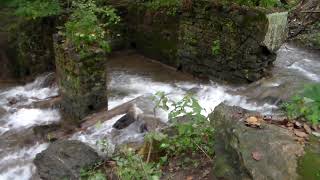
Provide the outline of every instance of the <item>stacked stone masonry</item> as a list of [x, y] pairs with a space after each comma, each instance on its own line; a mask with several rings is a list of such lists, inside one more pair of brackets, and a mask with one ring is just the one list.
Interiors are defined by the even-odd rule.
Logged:
[[270, 13], [266, 10], [262, 9], [243, 7], [236, 5], [224, 5], [215, 3], [215, 1], [195, 0], [185, 0], [177, 10], [167, 7], [163, 7], [156, 10], [148, 7], [147, 2], [131, 1], [128, 5], [127, 14], [123, 19], [128, 23], [128, 38], [132, 47], [136, 48], [140, 53], [182, 70], [193, 74], [198, 77], [203, 77], [211, 79], [219, 79], [231, 82], [239, 83], [256, 81], [266, 75], [276, 58], [276, 52], [284, 40], [286, 29], [287, 17], [287, 13]]

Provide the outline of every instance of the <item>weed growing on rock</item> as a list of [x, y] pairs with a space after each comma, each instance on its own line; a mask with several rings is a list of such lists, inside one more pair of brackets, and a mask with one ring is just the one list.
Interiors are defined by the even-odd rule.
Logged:
[[213, 55], [215, 56], [220, 54], [220, 40], [217, 40], [213, 41], [211, 48], [212, 54]]
[[172, 16], [176, 15], [176, 14], [178, 10], [181, 6], [181, 0], [153, 0], [146, 2], [146, 4], [147, 8], [153, 11], [159, 11], [161, 9], [166, 9], [168, 15], [172, 15]]
[[160, 179], [160, 177], [161, 173], [159, 164], [154, 163], [150, 163], [144, 162], [141, 156], [129, 150], [127, 151], [122, 153], [121, 155], [114, 158], [116, 160], [117, 166], [117, 174], [120, 180], [140, 180], [142, 179], [145, 180], [156, 180]]
[[169, 119], [172, 123], [172, 125], [168, 131], [170, 131], [169, 133], [163, 132], [151, 135], [152, 138], [160, 144], [159, 148], [165, 152], [165, 157], [170, 157], [191, 154], [202, 153], [210, 159], [211, 159], [214, 153], [213, 150], [214, 139], [213, 137], [214, 133], [214, 129], [210, 123], [210, 119], [202, 114], [203, 110], [198, 101], [191, 95], [187, 95], [181, 100], [177, 102], [171, 100], [162, 92], [157, 93], [159, 98], [157, 102], [157, 106], [165, 110], [169, 110], [169, 106], [174, 108], [169, 112]]
[[15, 6], [19, 6], [18, 7], [15, 12], [16, 15], [26, 17], [24, 18], [30, 19], [34, 19], [39, 18], [56, 15], [60, 14], [62, 11], [62, 10], [58, 1], [58, 0], [45, 1], [43, 0], [23, 0], [17, 1], [19, 0], [13, 0], [15, 1], [11, 2], [11, 5]]
[[101, 162], [96, 164], [92, 167], [87, 169], [81, 169], [80, 174], [80, 179], [83, 180], [81, 179], [92, 180], [106, 180], [107, 178], [105, 174], [99, 169], [100, 167], [104, 162]]
[[312, 84], [305, 86], [305, 87], [302, 93], [298, 94], [293, 97], [292, 97], [290, 101], [284, 104], [284, 108], [288, 114], [289, 118], [306, 118], [306, 119], [314, 124], [316, 124], [320, 122], [320, 84]]
[[[97, 46], [105, 51], [109, 52], [111, 50], [109, 45], [106, 39], [107, 27], [110, 25], [117, 24], [120, 20], [119, 15], [118, 17], [114, 9], [108, 6], [98, 7], [95, 2], [96, 1], [91, 0], [89, 1], [82, 1], [73, 3], [73, 8], [74, 10], [69, 19], [65, 25], [65, 33], [63, 33], [68, 41], [72, 41], [73, 46], [74, 44], [78, 51], [85, 55], [91, 47]], [[102, 23], [100, 19], [107, 19], [106, 23]]]
[[16, 8], [15, 14], [28, 19], [34, 19], [57, 15], [65, 16], [67, 17], [63, 27], [56, 27], [60, 30], [59, 32], [65, 39], [66, 45], [71, 45], [75, 47], [76, 51], [80, 53], [80, 55], [84, 56], [91, 52], [94, 52], [100, 49], [106, 52], [110, 52], [110, 46], [107, 40], [107, 36], [109, 32], [109, 27], [116, 24], [120, 21], [120, 17], [116, 14], [116, 10], [110, 6], [100, 5], [99, 6], [95, 0], [75, 0], [66, 2], [55, 0], [15, 0], [10, 5]]

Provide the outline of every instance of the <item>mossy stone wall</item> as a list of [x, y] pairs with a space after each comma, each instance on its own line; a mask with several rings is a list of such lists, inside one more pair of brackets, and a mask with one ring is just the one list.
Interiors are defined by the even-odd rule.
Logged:
[[52, 71], [54, 68], [54, 58], [53, 41], [52, 36], [55, 30], [54, 25], [54, 18], [50, 17], [33, 20], [28, 20], [16, 17], [12, 14], [13, 10], [12, 9], [2, 8], [0, 15], [1, 25], [0, 32], [2, 35], [1, 42], [1, 59], [3, 67], [6, 67], [6, 73], [1, 70], [0, 76], [4, 78], [12, 77], [19, 78], [32, 77], [47, 71]]
[[156, 10], [148, 7], [147, 2], [135, 1], [128, 3], [128, 13], [123, 19], [128, 23], [128, 35], [131, 46], [137, 49], [140, 53], [187, 72], [189, 72], [199, 77], [204, 77], [212, 79], [220, 79], [225, 81], [238, 83], [255, 81], [266, 75], [273, 62], [277, 58], [275, 52], [278, 48], [270, 49], [263, 43], [268, 32], [269, 21], [267, 17], [269, 13], [263, 9], [251, 8], [235, 5], [225, 5], [214, 2], [216, 1], [196, 0], [185, 0], [176, 11], [169, 7], [160, 7]]

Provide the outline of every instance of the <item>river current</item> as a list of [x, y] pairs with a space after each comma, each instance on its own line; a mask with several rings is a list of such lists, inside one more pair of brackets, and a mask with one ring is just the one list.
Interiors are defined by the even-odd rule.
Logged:
[[[223, 84], [211, 81], [207, 82], [200, 81], [187, 74], [182, 73], [166, 66], [151, 60], [131, 51], [127, 52], [117, 53], [112, 57], [108, 63], [108, 91], [110, 92], [109, 105], [109, 109], [142, 95], [149, 94], [154, 94], [159, 91], [163, 91], [174, 99], [180, 99], [188, 92], [193, 92], [208, 115], [216, 106], [222, 102], [232, 105], [236, 105], [251, 110], [256, 110], [266, 114], [272, 114], [277, 108], [282, 99], [286, 99], [295, 90], [301, 88], [304, 83], [320, 82], [320, 54], [297, 48], [295, 46], [286, 44], [278, 51], [278, 57], [271, 72], [272, 75], [249, 85], [235, 86]], [[36, 175], [36, 169], [32, 162], [36, 154], [47, 148], [48, 144], [40, 141], [34, 140], [32, 128], [38, 125], [45, 125], [55, 123], [61, 121], [60, 112], [56, 109], [46, 109], [32, 108], [27, 106], [35, 102], [55, 97], [59, 94], [59, 90], [57, 86], [46, 87], [43, 85], [49, 74], [37, 77], [34, 82], [19, 86], [0, 86], [0, 180], [20, 180], [39, 179]], [[107, 133], [112, 130], [112, 126], [119, 117], [115, 117], [99, 126], [90, 129], [91, 132], [77, 133], [72, 136], [72, 139], [78, 139], [94, 147], [95, 143], [103, 133]], [[13, 99], [19, 99], [14, 103], [9, 103]]]

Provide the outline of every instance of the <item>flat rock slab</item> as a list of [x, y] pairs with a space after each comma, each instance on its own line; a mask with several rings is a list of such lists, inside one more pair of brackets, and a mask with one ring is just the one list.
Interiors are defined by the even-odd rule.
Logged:
[[216, 130], [215, 139], [216, 142], [215, 147], [216, 155], [214, 171], [215, 169], [215, 175], [220, 178], [233, 179], [278, 180], [290, 180], [298, 178], [297, 168], [298, 164], [298, 157], [304, 153], [304, 147], [296, 142], [291, 132], [286, 129], [270, 124], [263, 124], [261, 128], [255, 128], [246, 126], [244, 122], [250, 113], [245, 110], [238, 107], [232, 107], [220, 104], [210, 116], [211, 119]]

